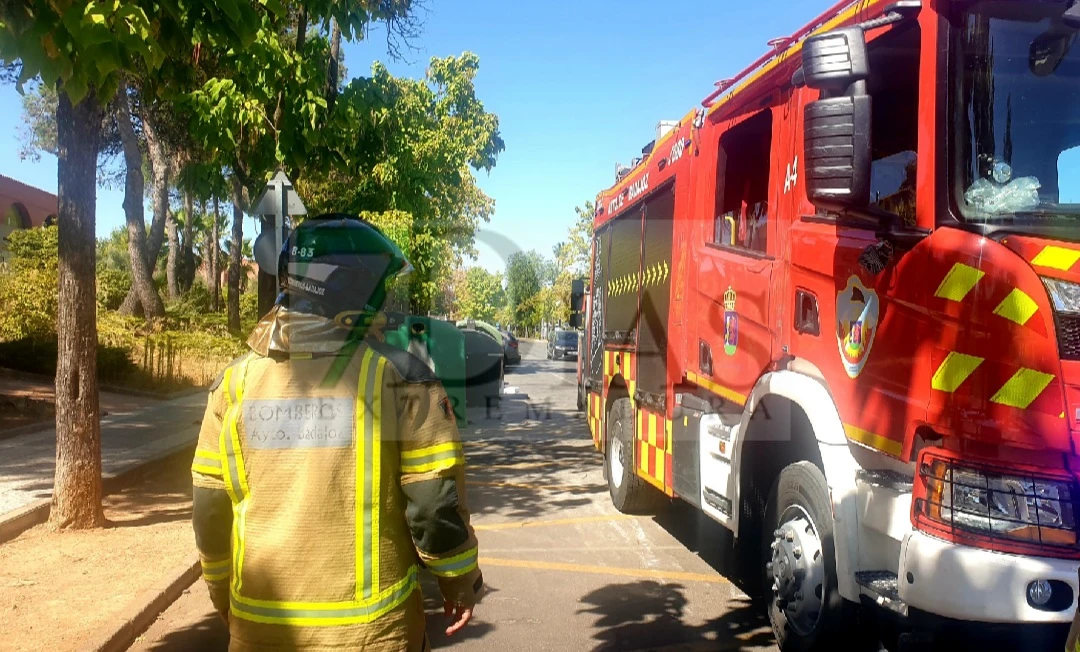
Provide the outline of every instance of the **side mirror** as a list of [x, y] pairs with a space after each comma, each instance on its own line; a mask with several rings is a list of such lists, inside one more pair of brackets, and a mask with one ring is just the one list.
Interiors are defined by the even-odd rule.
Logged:
[[803, 45], [802, 54], [802, 83], [811, 88], [819, 90], [843, 90], [852, 84], [869, 78], [869, 65], [864, 30], [858, 26], [848, 28], [833, 30], [807, 38]]
[[871, 170], [871, 98], [867, 95], [827, 98], [807, 104], [804, 110], [804, 158], [807, 197], [814, 206], [834, 212], [868, 207], [870, 202]]
[[585, 285], [584, 281], [580, 279], [572, 280], [570, 300], [570, 310], [569, 325], [573, 328], [581, 328], [584, 323], [584, 317], [583, 310], [585, 294]]
[[804, 111], [804, 161], [807, 197], [816, 207], [835, 212], [869, 207], [870, 201], [871, 159], [871, 98], [866, 94], [865, 81], [870, 74], [864, 31], [860, 26], [827, 32], [808, 38], [804, 44], [802, 55], [801, 81], [807, 86], [822, 91], [822, 99], [806, 104]]

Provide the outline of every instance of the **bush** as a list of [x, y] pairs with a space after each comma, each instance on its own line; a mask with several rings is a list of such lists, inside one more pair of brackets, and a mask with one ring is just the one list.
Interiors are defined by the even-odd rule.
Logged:
[[130, 275], [123, 270], [99, 265], [97, 272], [97, 302], [100, 310], [115, 310], [119, 308], [130, 289], [132, 283]]
[[0, 340], [17, 340], [29, 337], [46, 338], [55, 331], [57, 309], [58, 277], [57, 228], [53, 227], [13, 231], [8, 237], [9, 260], [0, 267]]
[[[30, 337], [8, 342], [0, 342], [0, 362], [4, 367], [24, 372], [55, 376], [58, 353], [57, 340], [55, 336], [43, 338]], [[138, 367], [131, 361], [125, 349], [103, 346], [99, 346], [97, 353], [98, 380], [106, 384], [121, 384], [139, 371]]]

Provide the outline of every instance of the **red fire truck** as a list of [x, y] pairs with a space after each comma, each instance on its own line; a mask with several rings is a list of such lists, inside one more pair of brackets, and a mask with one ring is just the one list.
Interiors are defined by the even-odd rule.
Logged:
[[864, 0], [838, 4], [788, 38], [770, 41], [770, 52], [718, 88], [677, 123], [663, 123], [639, 159], [598, 196], [587, 298], [579, 378], [592, 438], [604, 457], [611, 499], [624, 512], [648, 511], [673, 496], [687, 501], [735, 533], [736, 549], [755, 567], [779, 644], [783, 650], [834, 650], [859, 606], [890, 614], [918, 631], [973, 622], [1056, 636], [1074, 614], [1078, 585], [1077, 495], [1080, 476], [1080, 82], [1080, 4], [1072, 0]]

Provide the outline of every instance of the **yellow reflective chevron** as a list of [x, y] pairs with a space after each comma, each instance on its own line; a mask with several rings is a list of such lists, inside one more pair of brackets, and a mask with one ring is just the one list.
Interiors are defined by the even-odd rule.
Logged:
[[955, 263], [943, 280], [935, 292], [935, 296], [941, 298], [959, 302], [963, 300], [985, 274], [985, 272], [961, 263]]
[[950, 352], [939, 366], [932, 378], [932, 389], [952, 393], [968, 378], [983, 361], [983, 358], [954, 352]]
[[1001, 316], [1020, 325], [1024, 325], [1038, 310], [1037, 305], [1033, 299], [1021, 290], [1017, 289], [1013, 289], [1001, 302], [994, 310], [994, 314]]
[[1051, 268], [1061, 270], [1069, 270], [1080, 258], [1080, 251], [1054, 246], [1047, 246], [1036, 255], [1031, 261], [1033, 265]]
[[1049, 374], [1026, 368], [1021, 368], [998, 390], [990, 400], [995, 403], [1006, 405], [1016, 408], [1025, 409], [1031, 404], [1054, 378], [1054, 374]]

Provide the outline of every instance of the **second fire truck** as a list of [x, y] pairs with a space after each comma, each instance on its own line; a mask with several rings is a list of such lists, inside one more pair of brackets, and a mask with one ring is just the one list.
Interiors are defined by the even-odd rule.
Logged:
[[885, 610], [917, 630], [969, 623], [1005, 625], [1058, 637], [1075, 612], [1078, 584], [1077, 502], [1080, 440], [1080, 49], [1080, 2], [1023, 0], [862, 2], [838, 4], [728, 81], [675, 124], [664, 123], [637, 163], [598, 197], [579, 380], [594, 444], [603, 452], [611, 499], [624, 512], [648, 511], [672, 496], [686, 501], [734, 532], [740, 550], [758, 578], [782, 650], [841, 650], [857, 605]]

